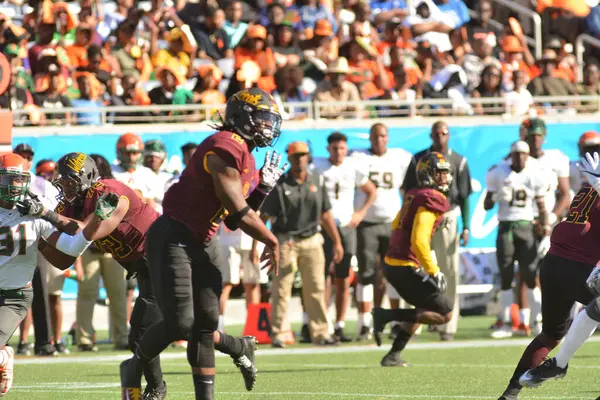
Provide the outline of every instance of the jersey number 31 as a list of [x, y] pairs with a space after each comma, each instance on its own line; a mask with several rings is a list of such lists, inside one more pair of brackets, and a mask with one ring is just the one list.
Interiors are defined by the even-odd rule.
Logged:
[[[5, 256], [9, 257], [12, 256], [15, 248], [15, 239], [11, 227], [7, 226], [0, 226], [0, 256]], [[18, 242], [19, 250], [18, 255], [26, 255], [26, 227], [23, 223], [18, 226], [18, 232], [19, 238]]]

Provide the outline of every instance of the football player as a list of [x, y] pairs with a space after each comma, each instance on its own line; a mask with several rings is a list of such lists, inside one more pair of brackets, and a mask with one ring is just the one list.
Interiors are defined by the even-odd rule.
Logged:
[[[351, 258], [356, 254], [357, 238], [356, 228], [362, 221], [377, 195], [375, 185], [369, 179], [365, 168], [354, 159], [348, 157], [347, 136], [339, 132], [334, 132], [327, 137], [329, 158], [314, 159], [314, 168], [323, 175], [327, 195], [331, 204], [331, 208], [342, 242], [344, 253], [342, 261], [336, 264], [332, 262], [334, 255], [334, 242], [328, 235], [324, 233], [325, 270], [328, 274], [331, 264], [334, 264], [334, 272], [336, 315], [336, 320], [334, 330], [335, 339], [341, 342], [348, 342], [352, 340], [344, 334], [346, 312], [348, 307], [349, 297]], [[357, 203], [355, 208], [355, 196], [357, 191], [362, 191], [365, 195], [362, 203]], [[327, 294], [325, 304], [330, 303]]]
[[[587, 286], [596, 296], [587, 306], [587, 307], [576, 315], [562, 344], [556, 356], [546, 360], [540, 365], [524, 373], [519, 380], [520, 384], [526, 387], [537, 387], [547, 380], [561, 378], [566, 375], [569, 361], [582, 344], [592, 335], [600, 323], [600, 267], [596, 266], [586, 281]], [[598, 193], [600, 193], [600, 158], [597, 152], [583, 154], [581, 164], [578, 164], [578, 170], [585, 175], [585, 183], [575, 199], [582, 202], [581, 194], [585, 187], [589, 190], [588, 182], [595, 191], [589, 199], [591, 206], [597, 213], [598, 205]], [[586, 231], [585, 235], [592, 235], [593, 226], [589, 228], [581, 228]], [[596, 251], [594, 255], [597, 259], [600, 255]], [[591, 213], [588, 220], [591, 224]], [[594, 235], [598, 234], [597, 228]], [[567, 321], [564, 326], [569, 326]]]
[[[512, 162], [498, 164], [490, 169], [486, 177], [487, 193], [484, 203], [484, 210], [491, 210], [497, 202], [499, 206], [498, 215], [499, 224], [496, 253], [501, 282], [502, 325], [491, 334], [495, 338], [507, 338], [513, 335], [510, 310], [513, 300], [514, 260], [518, 261], [521, 280], [527, 284], [529, 301], [536, 314], [541, 310], [541, 299], [535, 296], [538, 254], [545, 254], [549, 245], [549, 236], [551, 228], [548, 224], [544, 198], [547, 192], [548, 184], [544, 179], [544, 174], [535, 160], [529, 158], [529, 145], [523, 141], [516, 141], [511, 147], [510, 156]], [[538, 228], [547, 228], [536, 233], [533, 228], [534, 212], [534, 204], [540, 210]], [[529, 309], [521, 308], [521, 320], [529, 325], [531, 315]], [[545, 238], [537, 246], [537, 235]]]
[[451, 207], [445, 195], [448, 191], [452, 181], [451, 166], [441, 153], [429, 152], [420, 158], [416, 167], [418, 187], [408, 191], [403, 205], [392, 224], [393, 233], [390, 239], [389, 248], [384, 261], [385, 276], [402, 298], [415, 307], [414, 309], [392, 309], [374, 308], [373, 313], [374, 338], [380, 347], [383, 328], [388, 322], [395, 321], [402, 322], [398, 326], [391, 350], [381, 360], [381, 366], [407, 366], [408, 364], [400, 358], [400, 354], [420, 324], [440, 325], [448, 322], [452, 316], [452, 308], [450, 300], [444, 294], [446, 287], [445, 277], [431, 257], [430, 239], [442, 222], [444, 213]]
[[[571, 310], [575, 302], [587, 305], [593, 300], [594, 296], [588, 288], [586, 281], [600, 259], [600, 247], [597, 242], [600, 235], [600, 198], [596, 189], [600, 189], [598, 161], [598, 156], [595, 154], [593, 167], [585, 168], [589, 180], [595, 185], [584, 184], [571, 203], [567, 218], [556, 226], [552, 232], [550, 249], [544, 258], [540, 270], [540, 275], [542, 298], [542, 332], [536, 336], [523, 353], [506, 389], [498, 400], [516, 400], [523, 386], [534, 386], [553, 375], [557, 377], [566, 374], [566, 357], [560, 359], [561, 365], [554, 358], [542, 369], [543, 373], [532, 372], [525, 374], [527, 371], [540, 365], [545, 358], [560, 342], [565, 335], [570, 324]], [[588, 316], [596, 318], [598, 311], [593, 301], [587, 309]]]
[[191, 366], [196, 399], [214, 400], [215, 364], [213, 333], [217, 330], [222, 283], [218, 245], [212, 240], [224, 219], [230, 230], [240, 229], [266, 246], [261, 258], [277, 273], [279, 258], [279, 245], [277, 239], [262, 222], [256, 211], [284, 171], [270, 162], [260, 170], [260, 184], [255, 182], [255, 159], [251, 153], [255, 148], [272, 146], [280, 135], [281, 117], [276, 103], [272, 96], [257, 88], [238, 91], [227, 101], [224, 120], [216, 133], [205, 139], [199, 146], [178, 181], [166, 192], [163, 203], [164, 214], [154, 222], [148, 233], [148, 255], [151, 276], [164, 319], [153, 325], [145, 332], [134, 357], [123, 362], [120, 369], [123, 400], [136, 399], [140, 391], [142, 372], [147, 364], [162, 352], [173, 341], [188, 339], [188, 361]]
[[[376, 123], [371, 127], [369, 139], [371, 144], [370, 149], [354, 151], [350, 157], [367, 168], [368, 176], [376, 187], [376, 199], [357, 228], [358, 283], [356, 287], [356, 295], [359, 309], [358, 330], [357, 340], [367, 340], [371, 333], [371, 309], [374, 298], [374, 289], [377, 267], [383, 260], [387, 251], [392, 229], [391, 224], [397, 213], [397, 206], [401, 204], [400, 189], [412, 159], [412, 154], [403, 149], [397, 148], [391, 149], [387, 147], [388, 141], [388, 129], [384, 124]], [[356, 192], [356, 204], [364, 204], [366, 195], [360, 190]], [[390, 299], [390, 303], [394, 302], [392, 309], [398, 307], [399, 299]]]
[[[587, 152], [591, 154], [595, 152], [600, 152], [600, 133], [593, 131], [587, 131], [579, 137], [578, 144], [579, 156], [583, 158]], [[585, 174], [577, 167], [578, 161], [570, 161], [570, 187], [573, 195], [579, 191], [583, 184], [587, 182]]]
[[[26, 160], [13, 152], [0, 156], [0, 218], [2, 222], [0, 229], [0, 302], [0, 397], [5, 395], [11, 388], [13, 379], [14, 350], [7, 345], [8, 341], [29, 310], [33, 296], [31, 280], [37, 263], [37, 247], [41, 238], [49, 240], [59, 251], [74, 257], [80, 255], [90, 243], [103, 219], [108, 218], [115, 208], [116, 204], [115, 198], [109, 199], [102, 197], [97, 203], [85, 228], [72, 236], [57, 232], [50, 222], [30, 216], [22, 216], [19, 202], [25, 199], [30, 187], [31, 175], [27, 171]], [[75, 229], [79, 230], [80, 226], [78, 223]]]
[[[60, 192], [60, 201], [57, 211], [60, 215], [80, 221], [87, 221], [104, 193], [111, 192], [119, 195], [119, 203], [112, 217], [101, 223], [94, 244], [99, 250], [108, 253], [126, 269], [129, 277], [137, 276], [139, 288], [139, 295], [135, 302], [130, 321], [129, 348], [134, 351], [145, 329], [162, 318], [153, 293], [147, 266], [145, 245], [149, 227], [160, 215], [151, 207], [144, 203], [134, 191], [126, 185], [113, 179], [99, 179], [99, 174], [93, 159], [82, 153], [68, 153], [57, 162], [57, 175], [55, 183]], [[249, 337], [240, 339], [216, 332], [214, 338], [217, 348], [221, 351], [232, 356], [238, 365], [243, 358], [244, 364], [241, 368], [247, 386], [254, 383], [256, 371], [252, 363], [255, 344], [254, 338]], [[163, 379], [158, 356], [145, 366], [144, 373], [147, 383], [144, 400], [163, 399], [166, 395], [166, 386]], [[53, 252], [49, 246], [42, 246], [42, 253]], [[231, 343], [237, 347], [232, 351]], [[68, 262], [65, 267], [72, 265]]]

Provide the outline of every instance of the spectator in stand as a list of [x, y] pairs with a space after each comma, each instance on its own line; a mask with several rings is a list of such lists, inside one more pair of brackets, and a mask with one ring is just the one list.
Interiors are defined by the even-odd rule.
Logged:
[[534, 60], [529, 50], [524, 36], [519, 37], [512, 35], [510, 35], [503, 38], [501, 42], [502, 49], [504, 56], [502, 63], [503, 83], [505, 90], [512, 90], [513, 86], [512, 77], [513, 71], [518, 70], [523, 70], [526, 75], [526, 82], [529, 82], [533, 75], [531, 69], [534, 65]]
[[231, 79], [225, 95], [228, 98], [240, 90], [255, 87], [257, 87], [261, 74], [261, 70], [259, 65], [254, 61], [248, 60], [243, 62], [241, 66], [235, 71], [232, 79]]
[[405, 76], [403, 79], [408, 87], [416, 87], [420, 90], [421, 82], [422, 84], [423, 74], [412, 58], [406, 57], [407, 51], [399, 47], [393, 47], [389, 48], [390, 66], [385, 68], [389, 87], [396, 87], [395, 76], [397, 71], [400, 67], [406, 72]]
[[[218, 90], [220, 84], [223, 77], [222, 71], [212, 64], [207, 64], [199, 67], [197, 71], [197, 76], [195, 85], [191, 91], [183, 88], [177, 90], [174, 95], [173, 104], [199, 104], [216, 105], [225, 104], [226, 100], [225, 96]], [[206, 113], [197, 113], [198, 118], [206, 118]]]
[[234, 49], [245, 35], [249, 25], [245, 22], [241, 21], [243, 8], [242, 5], [242, 1], [238, 0], [231, 0], [225, 9], [226, 20], [223, 26], [223, 28], [228, 35], [230, 48]]
[[[411, 89], [408, 80], [408, 75], [404, 67], [400, 66], [395, 67], [393, 71], [394, 81], [394, 85], [386, 94], [386, 98], [398, 101], [414, 103], [417, 97], [417, 94], [415, 90]], [[393, 110], [402, 110], [402, 112], [392, 112], [387, 116], [406, 116], [410, 106], [400, 106], [398, 107], [393, 107]]]
[[371, 11], [374, 16], [374, 22], [378, 25], [389, 21], [396, 18], [400, 20], [408, 16], [407, 6], [404, 0], [371, 0], [370, 3]]
[[82, 67], [86, 67], [88, 64], [88, 49], [91, 44], [92, 36], [93, 32], [92, 27], [85, 24], [79, 24], [75, 31], [75, 43], [66, 47], [65, 50], [69, 59], [69, 63], [72, 68], [75, 69]]
[[325, 71], [328, 65], [337, 60], [339, 56], [339, 39], [333, 35], [333, 31], [331, 23], [326, 20], [318, 20], [315, 26], [314, 34], [311, 38], [301, 42], [300, 46], [303, 50], [303, 56], [305, 60], [310, 62], [315, 67], [311, 67], [306, 71], [306, 75], [318, 81], [323, 80], [323, 71]]
[[112, 95], [117, 92], [116, 85], [116, 77], [121, 76], [121, 73], [119, 64], [113, 57], [106, 55], [104, 50], [99, 45], [90, 45], [87, 50], [87, 56], [84, 62], [75, 70], [78, 72], [90, 72], [104, 87], [106, 92]]
[[[345, 79], [350, 70], [346, 58], [341, 57], [328, 67], [327, 72], [327, 78], [319, 83], [314, 95], [314, 100], [321, 102], [325, 102], [332, 103], [338, 101], [345, 102], [349, 101], [356, 102], [360, 102], [360, 96], [357, 86]], [[333, 104], [329, 104], [321, 109], [321, 116], [327, 118], [342, 118], [346, 117], [357, 118], [361, 118], [362, 110], [360, 104], [345, 106], [340, 106]]]
[[[503, 92], [501, 83], [502, 79], [502, 75], [500, 69], [495, 65], [488, 65], [482, 70], [480, 83], [476, 89], [472, 92], [471, 97], [474, 98], [499, 98], [503, 97]], [[504, 104], [501, 102], [491, 104], [487, 103], [485, 105], [480, 103], [472, 106], [475, 113], [481, 115], [485, 114], [489, 115], [500, 114], [504, 114]]]
[[404, 19], [403, 24], [404, 28], [409, 28], [413, 38], [418, 41], [427, 41], [441, 53], [451, 51], [452, 47], [448, 34], [455, 28], [455, 22], [450, 17], [441, 12], [439, 8], [434, 4], [432, 0], [417, 0], [414, 4], [417, 13]]
[[379, 34], [375, 25], [371, 21], [371, 9], [369, 3], [361, 1], [355, 4], [353, 8], [355, 16], [355, 20], [352, 25], [352, 29], [356, 35], [371, 39], [374, 43], [379, 41]]
[[55, 2], [52, 8], [53, 18], [56, 25], [56, 29], [53, 35], [53, 44], [63, 47], [67, 47], [75, 43], [75, 29], [77, 25], [77, 21], [71, 13], [66, 2]]
[[525, 82], [525, 73], [520, 70], [513, 71], [513, 77], [514, 89], [505, 93], [504, 97], [505, 97], [508, 108], [510, 114], [519, 116], [526, 115], [534, 104], [533, 98], [531, 94], [527, 89], [527, 86]]
[[35, 43], [28, 51], [28, 58], [32, 75], [35, 76], [40, 70], [40, 56], [43, 50], [47, 48], [53, 48], [52, 41], [53, 36], [55, 31], [55, 25], [52, 23], [42, 23], [38, 25], [37, 34], [37, 39]]
[[528, 88], [529, 91], [534, 97], [539, 96], [561, 96], [576, 95], [577, 93], [575, 89], [571, 83], [564, 79], [555, 77], [554, 72], [557, 66], [556, 53], [552, 50], [545, 50], [542, 58], [538, 60], [538, 67], [542, 70], [541, 75], [535, 78], [529, 83]]
[[453, 112], [472, 114], [472, 107], [466, 102], [466, 91], [467, 79], [466, 74], [460, 66], [452, 64], [445, 67], [434, 75], [430, 81], [425, 83], [423, 87], [423, 98], [441, 99], [446, 98], [453, 100], [452, 105]]
[[306, 112], [295, 112], [294, 107], [290, 107], [289, 113], [284, 110], [282, 104], [284, 103], [293, 104], [293, 103], [310, 101], [310, 97], [301, 87], [304, 77], [301, 67], [289, 65], [277, 70], [274, 78], [276, 87], [272, 94], [279, 105], [280, 112], [282, 113], [282, 118], [287, 119], [296, 119], [306, 117]]
[[194, 67], [192, 59], [197, 54], [198, 48], [192, 45], [186, 35], [181, 28], [176, 27], [169, 31], [167, 35], [167, 41], [170, 43], [168, 49], [161, 49], [152, 56], [152, 61], [155, 68], [167, 67], [178, 72], [180, 76], [191, 78], [194, 73]]
[[[161, 85], [154, 88], [148, 92], [148, 97], [150, 98], [151, 104], [162, 105], [169, 105], [173, 103], [173, 96], [178, 86], [185, 82], [183, 78], [178, 73], [178, 72], [168, 67], [162, 67], [157, 70], [156, 75], [157, 79], [160, 81]], [[160, 115], [168, 115], [170, 112], [159, 112]]]
[[382, 59], [374, 47], [370, 45], [369, 41], [364, 38], [357, 38], [350, 43], [348, 49], [350, 73], [347, 76], [348, 81], [357, 85], [365, 84], [363, 100], [371, 99], [379, 97], [385, 94], [383, 90], [389, 87]]
[[490, 24], [493, 14], [493, 6], [491, 0], [480, 0], [477, 9], [477, 18], [471, 19], [467, 25], [467, 33], [469, 42], [473, 43], [475, 40], [482, 39], [488, 43], [494, 48], [496, 47], [501, 34], [501, 30], [496, 28]]
[[123, 75], [127, 74], [135, 76], [139, 82], [144, 82], [148, 80], [152, 71], [152, 66], [148, 54], [137, 44], [135, 35], [137, 24], [135, 21], [125, 20], [118, 25], [116, 32], [117, 42], [113, 47], [111, 52], [119, 64], [120, 70]]
[[578, 74], [578, 67], [576, 59], [574, 55], [564, 49], [572, 48], [572, 44], [564, 43], [558, 36], [552, 36], [546, 43], [544, 48], [554, 50], [557, 56], [557, 67], [554, 72], [554, 77], [562, 78], [574, 84], [577, 80], [576, 78]]
[[133, 11], [134, 1], [132, 0], [116, 0], [116, 8], [113, 12], [109, 12], [104, 14], [102, 19], [99, 23], [97, 27], [97, 31], [103, 39], [107, 39], [112, 32], [116, 30], [121, 23], [126, 20], [132, 9]]
[[95, 78], [93, 74], [86, 72], [81, 72], [76, 75], [76, 79], [80, 94], [79, 98], [71, 101], [72, 107], [89, 109], [89, 111], [77, 112], [74, 115], [74, 122], [80, 125], [92, 125], [99, 126], [103, 124], [101, 112], [99, 110], [105, 105], [100, 100], [102, 93], [102, 84]]
[[225, 58], [230, 58], [234, 55], [230, 46], [229, 37], [224, 29], [225, 15], [222, 9], [211, 6], [207, 6], [204, 16], [204, 22], [201, 24], [191, 25], [190, 28], [198, 44], [198, 57], [204, 59], [219, 60]]
[[386, 21], [381, 39], [375, 43], [379, 54], [383, 57], [388, 54], [390, 49], [396, 47], [403, 48], [401, 49], [409, 48], [410, 46], [403, 36], [402, 20], [395, 18]]
[[488, 36], [478, 37], [473, 40], [472, 44], [472, 52], [464, 56], [462, 66], [467, 75], [468, 81], [467, 91], [471, 92], [480, 84], [482, 73], [486, 66], [491, 65], [501, 66], [500, 61], [493, 56], [493, 50], [495, 45], [491, 43], [495, 40], [492, 36]]
[[[41, 76], [36, 79], [36, 92], [33, 96], [34, 102], [38, 107], [45, 109], [54, 109], [67, 108], [71, 107], [71, 102], [64, 94], [66, 91], [66, 84], [63, 77], [60, 75], [60, 71], [56, 64], [51, 64], [49, 68], [50, 72]], [[69, 124], [71, 118], [70, 113], [46, 113], [44, 116], [44, 123], [56, 125]]]
[[[148, 95], [141, 87], [137, 86], [137, 79], [132, 75], [126, 75], [121, 79], [121, 84], [123, 93], [119, 96], [113, 94], [111, 98], [111, 105], [118, 106], [123, 106], [127, 105], [136, 106], [145, 106], [151, 104], [151, 101]], [[113, 117], [115, 123], [140, 123], [148, 121], [149, 113], [140, 111], [135, 112], [122, 112], [116, 113]]]
[[235, 69], [239, 68], [244, 62], [248, 60], [256, 62], [261, 68], [261, 76], [264, 77], [273, 76], [276, 69], [275, 57], [271, 48], [267, 46], [267, 32], [265, 27], [258, 25], [251, 25], [248, 29], [245, 37], [235, 50]]
[[466, 24], [470, 21], [469, 11], [468, 9], [462, 0], [435, 0], [435, 3], [439, 9], [452, 23], [453, 28], [459, 28]]
[[[19, 84], [20, 74], [24, 68], [20, 67], [12, 68], [13, 60], [18, 60], [18, 58], [9, 54], [14, 49], [13, 45], [10, 45], [5, 48], [4, 54], [7, 55], [11, 64], [11, 80], [8, 89], [0, 95], [0, 108], [14, 110], [19, 109], [23, 109], [26, 104], [33, 104], [33, 99], [31, 93], [27, 90], [26, 86]], [[20, 119], [20, 116], [27, 116], [23, 115], [18, 116], [13, 116]]]
[[314, 31], [317, 20], [328, 20], [332, 25], [334, 32], [337, 32], [337, 22], [328, 8], [318, 0], [297, 0], [294, 5], [288, 8], [288, 13], [297, 13], [301, 23], [306, 32], [307, 27], [310, 31]]
[[291, 66], [295, 66], [299, 65], [303, 58], [301, 49], [298, 44], [297, 38], [290, 23], [284, 22], [283, 24], [274, 26], [273, 33], [273, 51], [276, 63], [278, 68], [281, 68], [287, 65]]
[[[583, 76], [583, 82], [578, 84], [576, 88], [578, 95], [600, 95], [600, 74], [597, 65], [589, 61], [584, 67]], [[597, 102], [583, 101], [581, 103], [582, 108], [581, 111], [587, 111], [596, 112], [600, 106]]]
[[295, 21], [290, 20], [286, 17], [286, 13], [285, 6], [276, 2], [272, 2], [267, 8], [267, 11], [265, 17], [261, 18], [260, 25], [265, 26], [270, 35], [272, 34], [274, 26], [277, 26], [287, 22], [291, 23], [295, 31], [302, 29], [301, 23], [299, 20]]

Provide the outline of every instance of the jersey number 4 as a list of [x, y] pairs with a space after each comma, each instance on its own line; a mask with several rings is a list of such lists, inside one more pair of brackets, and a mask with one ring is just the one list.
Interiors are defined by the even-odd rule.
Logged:
[[575, 224], [583, 224], [587, 222], [589, 217], [589, 213], [593, 204], [594, 204], [598, 194], [591, 186], [583, 186], [572, 201], [566, 221]]
[[[15, 239], [12, 231], [9, 226], [2, 226], [0, 229], [0, 256], [12, 256], [15, 248]], [[23, 223], [18, 226], [19, 241], [18, 242], [19, 250], [18, 255], [26, 255], [26, 227]]]

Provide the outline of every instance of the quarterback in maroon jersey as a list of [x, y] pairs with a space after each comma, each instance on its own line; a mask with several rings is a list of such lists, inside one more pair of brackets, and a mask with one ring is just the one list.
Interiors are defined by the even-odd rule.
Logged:
[[[117, 195], [119, 199], [116, 210], [96, 229], [94, 245], [103, 251], [108, 253], [128, 271], [128, 276], [137, 276], [139, 291], [132, 313], [130, 324], [129, 347], [134, 352], [145, 329], [162, 318], [160, 310], [156, 304], [149, 276], [146, 257], [146, 240], [148, 228], [160, 216], [154, 209], [143, 202], [137, 193], [124, 184], [113, 179], [99, 179], [99, 174], [93, 159], [82, 153], [68, 153], [57, 162], [57, 178], [54, 183], [60, 190], [57, 213], [74, 220], [87, 221], [93, 216], [99, 200], [109, 193]], [[255, 369], [253, 365], [242, 366], [241, 359], [247, 364], [252, 364], [255, 342], [254, 338], [234, 338], [217, 331], [214, 336], [215, 346], [221, 351], [232, 356], [242, 371], [247, 386], [254, 383]], [[155, 357], [145, 368], [144, 373], [147, 383], [143, 399], [148, 400], [163, 399], [166, 395], [166, 386], [163, 380], [159, 357]], [[69, 224], [70, 220], [66, 218], [61, 218], [53, 224]], [[50, 246], [42, 245], [40, 249], [44, 254], [52, 250]], [[79, 225], [73, 224], [74, 229]], [[62, 228], [68, 230], [66, 226]]]
[[404, 366], [408, 365], [399, 355], [421, 323], [436, 325], [447, 323], [452, 316], [452, 308], [449, 300], [444, 294], [446, 286], [445, 278], [431, 256], [430, 240], [432, 236], [443, 220], [443, 214], [451, 207], [445, 195], [449, 189], [452, 180], [450, 164], [446, 161], [441, 153], [431, 152], [421, 156], [416, 168], [418, 188], [409, 190], [403, 205], [392, 225], [393, 230], [385, 260], [384, 270], [387, 280], [407, 302], [413, 305], [416, 309], [396, 309], [390, 310], [379, 308], [373, 309], [374, 335], [377, 344], [381, 346], [381, 333], [388, 322], [395, 321], [401, 322], [391, 349], [381, 361], [381, 366]]
[[151, 326], [144, 334], [135, 356], [121, 364], [121, 385], [125, 400], [134, 399], [139, 390], [141, 375], [144, 365], [161, 353], [172, 341], [188, 339], [188, 361], [192, 368], [196, 399], [214, 400], [215, 362], [214, 347], [212, 337], [218, 326], [218, 308], [222, 287], [218, 246], [212, 240], [222, 221], [232, 230], [240, 228], [250, 236], [266, 245], [263, 257], [276, 272], [278, 267], [279, 247], [277, 240], [261, 221], [256, 212], [269, 192], [275, 185], [283, 171], [279, 166], [280, 156], [269, 157], [260, 172], [260, 183], [255, 182], [255, 160], [251, 153], [255, 148], [271, 146], [280, 135], [281, 117], [274, 98], [260, 89], [253, 88], [237, 92], [227, 101], [224, 120], [217, 133], [210, 136], [200, 144], [178, 181], [166, 193], [163, 203], [164, 214], [152, 225], [148, 233], [148, 257], [153, 286], [165, 320]]
[[[586, 183], [581, 188], [572, 201], [566, 218], [555, 227], [551, 236], [551, 247], [543, 261], [540, 271], [540, 279], [542, 295], [542, 331], [529, 345], [525, 350], [512, 376], [506, 389], [498, 400], [516, 400], [523, 386], [536, 387], [548, 379], [565, 376], [566, 372], [566, 365], [557, 365], [556, 359], [552, 358], [542, 363], [547, 355], [560, 343], [571, 325], [571, 311], [575, 301], [588, 306], [584, 312], [593, 318], [600, 319], [600, 304], [594, 300], [594, 294], [589, 289], [586, 281], [600, 260], [600, 200], [598, 192], [600, 188]], [[598, 182], [598, 176], [586, 170], [589, 182]]]

